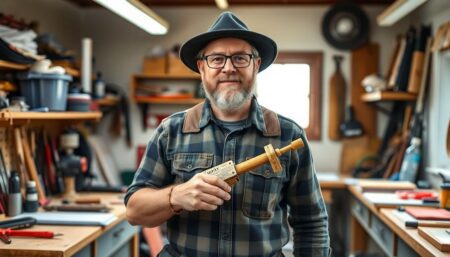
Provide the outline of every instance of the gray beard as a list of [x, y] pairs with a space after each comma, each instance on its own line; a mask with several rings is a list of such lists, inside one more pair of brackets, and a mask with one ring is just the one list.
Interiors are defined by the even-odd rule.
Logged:
[[240, 109], [246, 102], [248, 100], [255, 94], [256, 88], [256, 81], [248, 92], [244, 89], [239, 90], [239, 92], [235, 93], [231, 98], [227, 98], [225, 94], [217, 91], [211, 94], [204, 86], [205, 93], [208, 99], [218, 107], [221, 111], [226, 112], [231, 112]]

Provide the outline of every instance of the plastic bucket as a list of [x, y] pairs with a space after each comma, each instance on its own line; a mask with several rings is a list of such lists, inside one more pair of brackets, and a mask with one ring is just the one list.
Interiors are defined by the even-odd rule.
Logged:
[[69, 82], [73, 80], [70, 75], [62, 74], [53, 74], [30, 72], [26, 72], [24, 73], [18, 73], [17, 77], [20, 83], [21, 94], [25, 97], [26, 102], [30, 107], [32, 109], [44, 107], [48, 107], [52, 111], [65, 111], [66, 109], [68, 89]]

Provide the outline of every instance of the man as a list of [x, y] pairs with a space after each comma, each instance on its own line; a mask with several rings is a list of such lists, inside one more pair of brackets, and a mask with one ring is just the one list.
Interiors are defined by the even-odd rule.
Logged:
[[[230, 12], [224, 12], [208, 31], [187, 41], [180, 50], [180, 58], [193, 71], [200, 73], [207, 99], [202, 103], [184, 112], [177, 113], [162, 122], [150, 139], [145, 155], [125, 198], [127, 206], [127, 219], [132, 225], [157, 226], [167, 221], [168, 242], [159, 256], [247, 256], [283, 256], [282, 248], [289, 240], [289, 223], [294, 231], [294, 256], [329, 256], [328, 217], [314, 169], [311, 155], [304, 130], [290, 120], [260, 106], [254, 97], [256, 74], [270, 65], [276, 57], [277, 47], [273, 39], [249, 30], [243, 22]], [[298, 138], [302, 138], [306, 147], [279, 156], [283, 170], [279, 173], [272, 172], [269, 164], [243, 174], [237, 184], [232, 187], [217, 177], [202, 173], [202, 171], [230, 160], [237, 164], [264, 152], [264, 145], [271, 144], [278, 149]]]

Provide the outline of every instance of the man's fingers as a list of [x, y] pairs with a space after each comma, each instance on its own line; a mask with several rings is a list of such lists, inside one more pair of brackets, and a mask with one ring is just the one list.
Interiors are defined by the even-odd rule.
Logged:
[[201, 178], [206, 182], [209, 184], [211, 184], [219, 187], [223, 190], [227, 192], [229, 192], [231, 191], [231, 187], [223, 180], [213, 175], [203, 174], [201, 174]]

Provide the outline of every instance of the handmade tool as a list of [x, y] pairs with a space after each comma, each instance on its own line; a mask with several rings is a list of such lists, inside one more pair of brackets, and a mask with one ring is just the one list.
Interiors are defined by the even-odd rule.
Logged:
[[268, 162], [270, 163], [274, 172], [280, 172], [282, 168], [280, 163], [278, 157], [279, 156], [291, 150], [295, 150], [299, 148], [304, 146], [302, 139], [298, 139], [291, 142], [291, 144], [280, 149], [274, 149], [271, 144], [265, 146], [265, 153], [259, 155], [236, 165], [231, 160], [209, 169], [204, 171], [204, 173], [217, 176], [222, 179], [226, 182], [231, 186], [235, 185], [239, 181], [238, 177], [246, 172], [247, 172]]
[[4, 242], [6, 244], [10, 244], [11, 242], [10, 236], [14, 236], [29, 237], [44, 238], [51, 239], [56, 236], [61, 236], [62, 234], [49, 231], [35, 231], [17, 230], [13, 230], [9, 228], [7, 229], [0, 229], [0, 240]]
[[65, 188], [63, 196], [66, 198], [76, 197], [75, 184], [75, 177], [81, 172], [86, 172], [88, 167], [87, 166], [87, 158], [82, 156], [75, 155], [74, 151], [79, 145], [79, 136], [75, 131], [69, 130], [61, 135], [60, 140], [60, 146], [65, 152], [60, 158], [58, 163], [58, 167], [59, 171], [63, 174], [64, 178], [64, 188]]

